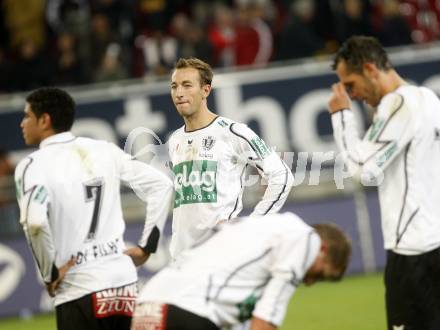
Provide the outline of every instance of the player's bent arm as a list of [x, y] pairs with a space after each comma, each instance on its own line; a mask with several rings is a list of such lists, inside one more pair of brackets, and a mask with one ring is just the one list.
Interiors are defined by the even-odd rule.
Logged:
[[260, 137], [248, 127], [244, 124], [234, 123], [230, 127], [233, 139], [234, 148], [243, 162], [247, 163], [256, 168], [263, 177], [268, 180], [268, 186], [262, 199], [256, 206], [252, 215], [263, 215], [276, 212], [283, 206], [293, 185], [294, 178], [290, 169], [280, 158], [274, 150], [270, 149]]
[[41, 273], [42, 278], [45, 283], [50, 283], [54, 281], [58, 278], [58, 269], [55, 263], [55, 250], [52, 232], [49, 223], [47, 216], [47, 204], [42, 205], [32, 200], [35, 196], [35, 194], [31, 194], [22, 201], [24, 205], [27, 205], [26, 210], [22, 207], [20, 208], [21, 212], [20, 221], [23, 227], [24, 232], [32, 251], [34, 257]]
[[135, 266], [140, 266], [145, 263], [148, 259], [151, 253], [146, 251], [141, 247], [140, 246], [136, 246], [130, 248], [123, 252], [126, 254], [131, 257]]
[[56, 291], [62, 281], [63, 281], [66, 274], [69, 270], [70, 268], [74, 266], [76, 262], [76, 258], [72, 256], [70, 260], [65, 264], [61, 266], [58, 270], [58, 276], [55, 280], [50, 283], [46, 283], [46, 288], [48, 292], [51, 297], [55, 297], [56, 293]]
[[251, 215], [263, 215], [279, 211], [284, 204], [288, 196], [293, 185], [294, 179], [293, 175], [288, 166], [281, 160], [277, 154], [273, 151], [268, 157], [263, 160], [254, 162], [256, 167], [262, 169], [261, 175], [268, 181], [268, 185], [260, 202], [256, 205], [254, 210]]
[[138, 243], [139, 247], [144, 251], [144, 255], [137, 259], [139, 263], [142, 262], [142, 258], [146, 261], [150, 253], [155, 253], [157, 248], [160, 237], [166, 222], [170, 207], [173, 193], [173, 186], [172, 182], [165, 174], [154, 168], [148, 165], [140, 163], [143, 167], [142, 171], [145, 177], [145, 182], [142, 184], [137, 186], [137, 193], [146, 203], [146, 217], [143, 231], [140, 239]]
[[151, 166], [133, 159], [127, 154], [115, 146], [114, 151], [120, 162], [120, 177], [123, 182], [131, 187], [135, 192], [146, 204], [146, 218], [143, 231], [140, 239], [138, 245], [145, 252], [141, 257], [140, 253], [136, 253], [137, 261], [134, 262], [139, 264], [142, 260], [146, 261], [150, 253], [154, 253], [157, 248], [159, 239], [165, 225], [171, 203], [173, 191], [173, 183], [165, 174]]
[[43, 280], [46, 283], [50, 283], [56, 280], [59, 274], [57, 266], [55, 264], [55, 250], [52, 233], [49, 223], [48, 214], [48, 209], [50, 201], [49, 193], [46, 187], [42, 184], [43, 180], [39, 175], [38, 171], [35, 171], [35, 165], [32, 164], [33, 160], [31, 158], [27, 158], [18, 165], [15, 172], [15, 177], [17, 193], [17, 198], [20, 210], [20, 223], [22, 226], [26, 237]]
[[250, 330], [276, 330], [278, 327], [260, 318], [254, 316], [251, 320], [251, 326]]
[[363, 139], [360, 139], [352, 111], [348, 109], [336, 112], [331, 116], [335, 140], [344, 162], [347, 166], [350, 173], [356, 179], [369, 184], [379, 184], [383, 176], [383, 172], [393, 159], [407, 147], [415, 133], [415, 119], [411, 117], [411, 111], [407, 109], [402, 96], [398, 94], [390, 94], [385, 97], [380, 106], [373, 122]]
[[289, 223], [286, 223], [284, 229], [274, 241], [272, 249], [272, 261], [270, 266], [270, 279], [264, 289], [262, 296], [258, 301], [253, 312], [253, 316], [265, 320], [269, 323], [279, 327], [282, 323], [290, 300], [296, 289], [302, 280], [318, 254], [321, 243], [319, 236], [313, 231], [305, 232], [295, 237], [292, 234], [292, 228]]
[[265, 288], [262, 296], [258, 301], [253, 312], [253, 316], [266, 321], [269, 324], [280, 326], [285, 316], [288, 304], [296, 288], [294, 282], [287, 280], [291, 277], [289, 273], [287, 273], [279, 277], [272, 277]]

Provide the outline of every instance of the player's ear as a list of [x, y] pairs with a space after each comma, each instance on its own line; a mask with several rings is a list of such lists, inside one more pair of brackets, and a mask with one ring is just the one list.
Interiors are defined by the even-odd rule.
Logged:
[[368, 62], [363, 64], [363, 73], [368, 77], [374, 77], [374, 78], [378, 76], [379, 72], [378, 68], [377, 67], [374, 63], [370, 63]]
[[52, 121], [50, 115], [48, 113], [44, 113], [40, 116], [39, 120], [41, 125], [43, 129], [52, 129]]
[[211, 91], [212, 87], [210, 84], [206, 84], [202, 87], [204, 94], [204, 98], [207, 98], [209, 95]]

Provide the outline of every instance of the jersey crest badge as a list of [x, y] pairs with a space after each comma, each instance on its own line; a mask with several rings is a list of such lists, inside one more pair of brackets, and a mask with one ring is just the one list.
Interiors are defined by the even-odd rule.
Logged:
[[202, 146], [205, 151], [207, 151], [211, 149], [214, 145], [215, 143], [215, 139], [211, 136], [207, 136], [202, 139]]

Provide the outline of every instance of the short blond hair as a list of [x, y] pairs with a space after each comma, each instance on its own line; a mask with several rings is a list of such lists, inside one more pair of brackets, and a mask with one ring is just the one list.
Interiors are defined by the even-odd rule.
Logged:
[[210, 65], [201, 60], [197, 58], [180, 58], [177, 62], [174, 68], [174, 70], [186, 68], [193, 68], [198, 70], [200, 78], [200, 82], [201, 86], [207, 85], [211, 85], [213, 77], [213, 71]]

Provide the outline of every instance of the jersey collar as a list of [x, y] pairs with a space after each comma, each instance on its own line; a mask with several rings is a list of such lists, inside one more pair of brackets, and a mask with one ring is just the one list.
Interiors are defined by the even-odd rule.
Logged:
[[53, 144], [66, 143], [73, 141], [76, 137], [70, 132], [63, 132], [50, 136], [43, 140], [40, 144], [40, 148], [44, 148], [45, 147]]

